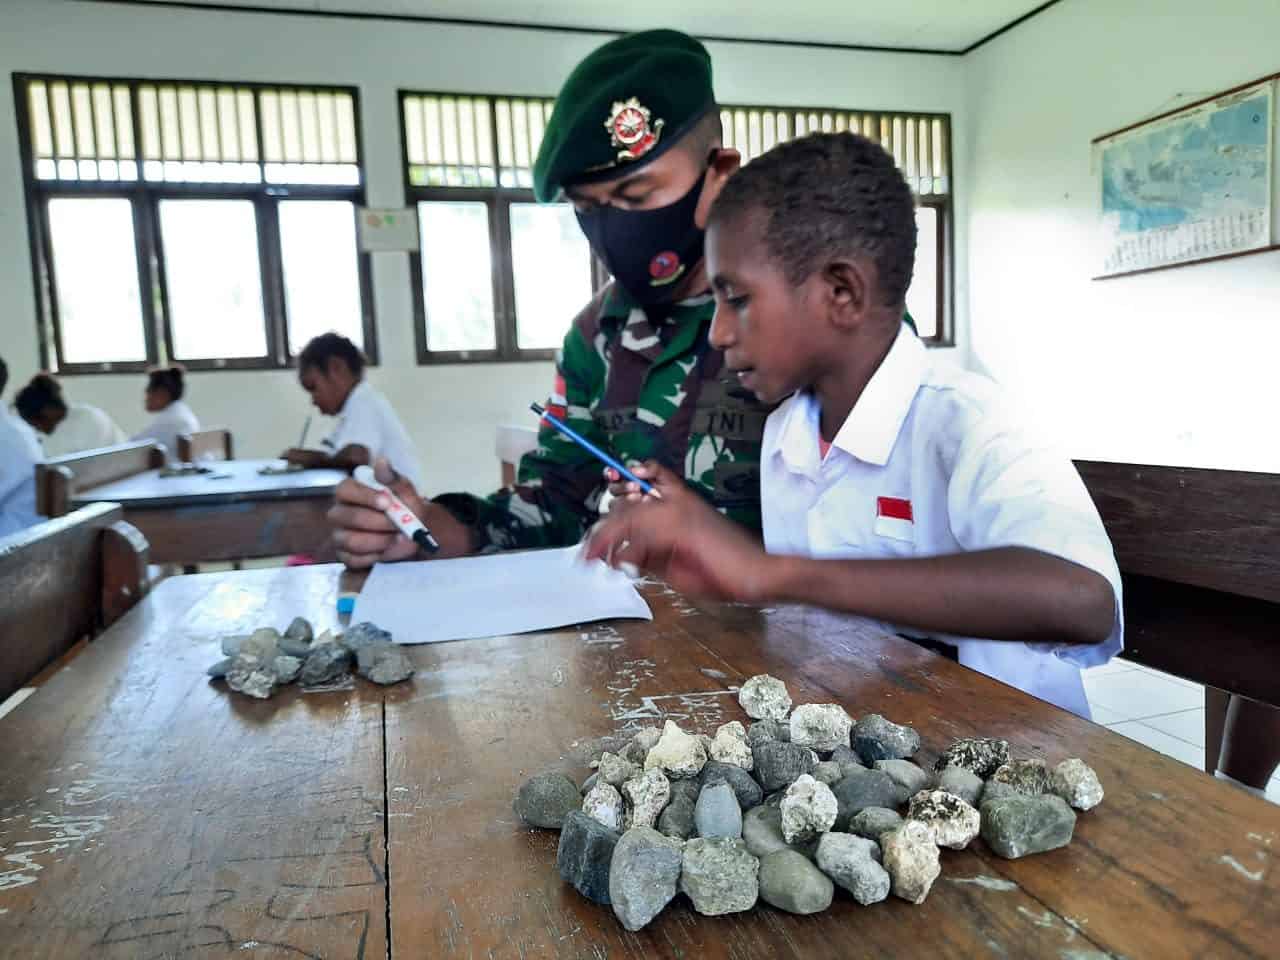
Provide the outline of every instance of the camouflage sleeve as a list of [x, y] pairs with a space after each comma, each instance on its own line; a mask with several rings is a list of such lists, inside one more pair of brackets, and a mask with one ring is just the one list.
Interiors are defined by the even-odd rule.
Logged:
[[[484, 499], [455, 493], [436, 499], [473, 528], [481, 549], [506, 549], [565, 546], [576, 544], [597, 516], [596, 508], [605, 486], [599, 461], [544, 423], [539, 430], [539, 448], [521, 457], [516, 484]], [[608, 447], [608, 438], [597, 426], [590, 412], [594, 401], [602, 394], [606, 371], [603, 359], [583, 332], [581, 324], [574, 323], [558, 355], [555, 384], [546, 408], [597, 445]]]

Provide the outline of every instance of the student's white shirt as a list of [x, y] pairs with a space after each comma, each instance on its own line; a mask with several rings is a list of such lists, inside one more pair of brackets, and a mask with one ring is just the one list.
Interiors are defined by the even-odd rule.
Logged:
[[132, 440], [155, 440], [166, 446], [168, 460], [177, 461], [177, 439], [179, 435], [194, 432], [200, 429], [199, 421], [189, 406], [183, 400], [177, 400], [157, 412], [145, 428], [134, 436]]
[[50, 435], [43, 437], [41, 441], [45, 458], [51, 458], [126, 442], [126, 436], [116, 423], [101, 409], [88, 404], [73, 402], [68, 405], [67, 414]]
[[39, 522], [42, 518], [36, 512], [35, 469], [42, 457], [39, 441], [31, 428], [16, 415], [0, 409], [0, 536], [6, 536]]
[[412, 481], [415, 487], [421, 489], [423, 474], [417, 452], [406, 430], [386, 398], [366, 381], [361, 380], [349, 393], [339, 414], [336, 428], [323, 442], [324, 449], [332, 456], [348, 445], [361, 445], [369, 451], [371, 462], [379, 457], [387, 459], [395, 470]]
[[[1031, 434], [1008, 409], [993, 381], [933, 362], [919, 340], [905, 325], [822, 459], [819, 446], [819, 406], [811, 393], [797, 393], [768, 418], [763, 438], [761, 486], [765, 545], [770, 553], [837, 558], [910, 558], [1020, 545], [1057, 556], [1094, 570], [1111, 582], [1116, 598], [1116, 619], [1110, 637], [1101, 645], [1032, 644], [937, 635], [933, 638], [957, 646], [959, 662], [1087, 718], [1090, 714], [1078, 668], [1103, 664], [1122, 649], [1121, 583], [1114, 553], [1092, 500], [1070, 459]], [[922, 631], [885, 625], [896, 632], [920, 637]]]

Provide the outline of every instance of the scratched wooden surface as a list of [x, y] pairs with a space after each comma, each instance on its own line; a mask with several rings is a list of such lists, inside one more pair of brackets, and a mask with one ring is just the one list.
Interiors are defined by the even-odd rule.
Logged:
[[[335, 607], [337, 568], [315, 567], [171, 579], [5, 721], [4, 734], [19, 749], [0, 781], [0, 944], [15, 943], [18, 956], [382, 956], [390, 917], [391, 957], [972, 957], [1269, 957], [1279, 920], [1280, 809], [1217, 783], [1197, 771], [851, 619], [798, 609], [694, 606], [655, 583], [643, 587], [656, 619], [412, 648], [420, 672], [409, 685], [283, 696], [264, 705], [232, 697], [202, 677], [221, 634], [305, 612], [324, 621]], [[530, 772], [557, 767], [580, 779], [591, 739], [669, 717], [702, 732], [743, 716], [730, 687], [766, 669], [785, 680], [797, 702], [841, 702], [855, 715], [875, 711], [918, 727], [926, 765], [957, 735], [1006, 736], [1023, 755], [1083, 757], [1097, 768], [1109, 795], [1100, 808], [1082, 815], [1067, 849], [1010, 863], [992, 855], [979, 840], [965, 852], [943, 852], [943, 875], [922, 907], [894, 900], [863, 909], [841, 894], [827, 914], [800, 919], [762, 905], [749, 914], [704, 919], [680, 897], [648, 929], [634, 935], [559, 881], [554, 864], [557, 835], [519, 825], [509, 805], [516, 785]]]

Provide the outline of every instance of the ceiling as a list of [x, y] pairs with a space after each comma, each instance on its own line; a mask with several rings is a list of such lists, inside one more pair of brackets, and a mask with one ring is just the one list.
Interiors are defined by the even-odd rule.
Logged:
[[704, 38], [726, 38], [920, 50], [944, 53], [962, 53], [1021, 18], [1049, 5], [1042, 0], [779, 0], [659, 0], [619, 6], [594, 0], [123, 0], [127, 2], [187, 7], [200, 6], [412, 19], [443, 19], [604, 31], [623, 31], [661, 26], [675, 27]]

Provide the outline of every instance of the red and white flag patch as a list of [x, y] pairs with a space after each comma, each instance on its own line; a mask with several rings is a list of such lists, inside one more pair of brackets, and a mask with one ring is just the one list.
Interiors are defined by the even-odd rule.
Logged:
[[545, 410], [562, 421], [566, 419], [567, 413], [566, 385], [563, 375], [557, 373], [555, 377], [552, 394], [548, 399]]
[[909, 499], [889, 497], [877, 497], [877, 516], [874, 530], [877, 535], [910, 542], [914, 541], [914, 527], [912, 505]]

